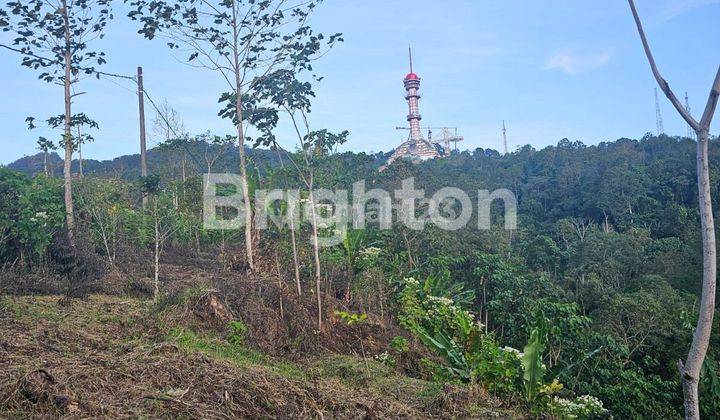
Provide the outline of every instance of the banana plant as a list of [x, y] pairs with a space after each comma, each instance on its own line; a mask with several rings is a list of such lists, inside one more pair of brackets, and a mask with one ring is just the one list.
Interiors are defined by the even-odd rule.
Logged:
[[457, 376], [464, 381], [469, 381], [471, 377], [471, 371], [462, 348], [451, 338], [445, 333], [441, 331], [436, 332], [434, 335], [430, 335], [424, 328], [416, 325], [415, 331], [423, 343], [443, 358], [448, 364], [447, 368], [453, 376]]
[[542, 355], [545, 345], [540, 329], [536, 327], [531, 332], [530, 338], [523, 351], [524, 353], [520, 360], [524, 370], [523, 378], [527, 401], [531, 401], [537, 396], [539, 387], [542, 384], [543, 378]]

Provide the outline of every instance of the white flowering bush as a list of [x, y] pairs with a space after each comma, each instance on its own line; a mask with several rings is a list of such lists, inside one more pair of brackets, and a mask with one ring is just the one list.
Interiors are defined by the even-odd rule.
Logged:
[[388, 351], [384, 351], [384, 352], [379, 354], [374, 357], [374, 359], [383, 364], [389, 367], [394, 368], [396, 364], [396, 362], [392, 355], [390, 355]]
[[382, 248], [370, 246], [372, 247], [368, 247], [364, 248], [360, 251], [363, 256], [367, 258], [371, 258], [373, 259], [377, 258], [382, 250]]
[[551, 399], [549, 405], [549, 411], [555, 416], [566, 419], [587, 419], [604, 418], [609, 416], [608, 410], [604, 408], [602, 401], [593, 396], [587, 395], [582, 395], [571, 400], [556, 396]]
[[513, 393], [519, 385], [520, 361], [516, 353], [501, 350], [492, 334], [485, 334], [483, 325], [475, 320], [474, 314], [458, 305], [452, 298], [445, 296], [436, 296], [427, 293], [428, 289], [424, 283], [414, 278], [406, 278], [400, 283], [397, 298], [400, 311], [399, 319], [402, 324], [420, 338], [429, 348], [433, 350], [445, 360], [446, 366], [435, 366], [435, 375], [445, 379], [458, 379], [464, 382], [485, 384], [490, 390], [502, 393]]
[[515, 357], [519, 360], [521, 360], [524, 354], [524, 353], [519, 350], [509, 346], [501, 347], [501, 351], [512, 354]]

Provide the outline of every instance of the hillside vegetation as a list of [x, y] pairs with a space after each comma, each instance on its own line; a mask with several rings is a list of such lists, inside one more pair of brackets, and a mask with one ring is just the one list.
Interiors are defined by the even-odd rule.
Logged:
[[[293, 244], [289, 229], [273, 226], [257, 234], [258, 268], [249, 274], [241, 231], [202, 229], [201, 180], [198, 173], [177, 174], [177, 159], [188, 159], [185, 148], [158, 149], [153, 170], [162, 175], [145, 211], [140, 204], [144, 184], [127, 176], [87, 176], [75, 180], [81, 238], [74, 253], [63, 240], [63, 211], [60, 181], [40, 175], [33, 178], [0, 168], [3, 287], [2, 311], [3, 411], [20, 415], [158, 415], [169, 412], [195, 417], [278, 416], [286, 412], [299, 417], [526, 417], [631, 417], [674, 418], [682, 415], [682, 397], [676, 365], [691, 340], [700, 276], [700, 243], [693, 170], [693, 141], [686, 139], [648, 136], [639, 141], [626, 139], [591, 147], [568, 141], [537, 151], [528, 146], [508, 155], [480, 149], [418, 164], [401, 161], [378, 173], [382, 157], [348, 153], [318, 156], [315, 188], [350, 189], [357, 180], [392, 191], [410, 176], [427, 195], [444, 186], [463, 188], [476, 201], [478, 190], [511, 189], [518, 197], [518, 229], [502, 230], [502, 206], [493, 207], [493, 226], [479, 230], [475, 219], [458, 231], [445, 231], [431, 224], [419, 232], [396, 222], [386, 231], [371, 222], [366, 230], [349, 230], [340, 244], [320, 250], [321, 281], [316, 286], [311, 224], [303, 221], [296, 232], [299, 284], [293, 272]], [[251, 165], [253, 189], [304, 188], [299, 168], [254, 158]], [[720, 396], [717, 327], [701, 381], [701, 407], [706, 416], [718, 415]], [[155, 226], [165, 232], [155, 284]], [[712, 159], [712, 177], [718, 175], [718, 159]], [[712, 141], [711, 156], [718, 157], [718, 142]], [[321, 305], [322, 328], [318, 328], [318, 301]]]

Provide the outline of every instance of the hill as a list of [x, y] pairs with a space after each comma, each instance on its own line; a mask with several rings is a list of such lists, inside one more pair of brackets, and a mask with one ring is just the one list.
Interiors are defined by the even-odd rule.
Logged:
[[[357, 181], [393, 192], [411, 177], [426, 198], [445, 187], [459, 187], [476, 204], [481, 191], [506, 190], [516, 197], [518, 221], [515, 229], [503, 226], [507, 208], [498, 200], [490, 207], [491, 226], [479, 225], [476, 211], [461, 228], [451, 231], [434, 222], [418, 229], [397, 218], [385, 229], [373, 221], [362, 229], [324, 224], [317, 229], [323, 237], [340, 232], [343, 240], [314, 252], [314, 231], [306, 205], [294, 232], [286, 225], [271, 225], [252, 236], [257, 246], [257, 272], [249, 276], [242, 230], [204, 230], [201, 171], [187, 171], [191, 156], [184, 147], [154, 150], [153, 170], [162, 180], [152, 198], [154, 206], [141, 207], [141, 189], [134, 181], [137, 161], [112, 173], [112, 161], [102, 163], [102, 174], [75, 180], [75, 196], [82, 237], [78, 251], [69, 250], [64, 239], [61, 179], [38, 176], [31, 178], [0, 167], [0, 265], [4, 266], [0, 284], [5, 295], [113, 296], [147, 306], [147, 331], [161, 331], [145, 339], [153, 345], [170, 341], [213, 353], [236, 354], [239, 331], [243, 347], [298, 367], [308, 379], [318, 355], [351, 357], [372, 372], [375, 360], [390, 368], [390, 377], [445, 390], [430, 401], [395, 397], [377, 402], [393, 408], [402, 403], [409, 413], [443, 416], [434, 406], [457, 395], [488, 396], [479, 407], [461, 403], [457, 416], [471, 416], [483, 410], [561, 417], [678, 418], [682, 412], [682, 395], [676, 361], [685, 357], [696, 319], [702, 257], [695, 174], [695, 143], [692, 139], [648, 135], [639, 140], [623, 139], [592, 146], [567, 140], [539, 150], [526, 146], [504, 156], [493, 150], [476, 149], [417, 164], [401, 160], [378, 172], [384, 156], [359, 153], [327, 153], [314, 156], [314, 188], [351, 191]], [[309, 196], [302, 155], [282, 152], [279, 156], [296, 159], [298, 166], [273, 160], [279, 153], [259, 150], [252, 160], [252, 189], [299, 189], [302, 199]], [[712, 417], [720, 414], [720, 335], [715, 327], [700, 387], [702, 415]], [[198, 292], [212, 292], [234, 316], [219, 329], [186, 321], [197, 305], [187, 305]], [[234, 168], [233, 152], [197, 143], [215, 171]], [[711, 180], [720, 177], [720, 144], [715, 138], [709, 144]], [[27, 365], [4, 388], [14, 393], [22, 376], [34, 370]], [[711, 185], [715, 209], [720, 205], [718, 184]], [[458, 204], [452, 202], [440, 210], [457, 214]], [[159, 259], [157, 283], [153, 279], [154, 256]], [[24, 410], [23, 402], [14, 400], [12, 409]], [[338, 368], [357, 377], [357, 368]], [[417, 216], [427, 208], [418, 200]], [[304, 392], [311, 392], [302, 383], [292, 382]], [[371, 398], [354, 387], [356, 397]], [[286, 212], [281, 202], [274, 211]]]
[[[147, 155], [148, 170], [152, 173], [166, 173], [170, 170], [172, 176], [181, 177], [183, 169], [188, 177], [194, 174], [207, 172], [209, 165], [216, 172], [238, 172], [238, 150], [236, 146], [210, 144], [204, 141], [188, 141], [169, 146], [159, 146], [148, 150]], [[129, 180], [135, 179], [140, 176], [140, 153], [117, 157], [110, 160], [83, 159], [83, 174], [101, 177], [112, 177]], [[44, 157], [42, 152], [38, 154], [21, 158], [7, 165], [8, 168], [22, 173], [29, 176], [44, 173]], [[260, 149], [246, 148], [246, 155], [253, 161], [262, 162], [262, 166], [275, 167], [278, 163], [277, 153], [267, 149]], [[57, 176], [61, 176], [63, 160], [55, 151], [48, 155], [49, 170]], [[79, 161], [76, 157], [72, 163], [72, 169], [75, 174], [79, 172]]]

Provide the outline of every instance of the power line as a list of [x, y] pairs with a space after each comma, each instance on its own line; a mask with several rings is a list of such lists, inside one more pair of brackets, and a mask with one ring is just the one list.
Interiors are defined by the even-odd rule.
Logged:
[[[116, 78], [134, 81], [137, 85], [138, 81], [136, 77], [122, 74], [100, 71], [93, 68], [83, 67], [77, 66], [76, 69], [81, 70], [87, 73], [95, 74], [100, 80], [100, 76], [105, 76], [105, 79], [125, 90], [132, 92], [133, 91], [109, 79], [112, 78]], [[59, 60], [55, 60], [45, 57], [40, 56], [35, 54], [0, 43], [0, 47], [18, 53], [27, 57], [32, 57], [50, 64], [54, 64], [58, 65], [62, 64]], [[178, 134], [175, 131], [149, 95], [146, 89], [143, 89], [143, 93], [160, 117], [170, 127], [174, 135], [179, 138]], [[198, 171], [202, 166], [194, 155], [182, 141], [181, 144], [182, 146], [194, 162]]]
[[[175, 130], [175, 129], [165, 116], [160, 110], [153, 99], [149, 95], [145, 87], [143, 90], [144, 95], [148, 100], [158, 115], [165, 123], [169, 127], [173, 134], [176, 138], [181, 138]], [[193, 153], [189, 150], [184, 142], [179, 142], [182, 147], [191, 158], [194, 163], [199, 174], [202, 166], [197, 159]]]
[[[102, 72], [96, 71], [94, 72], [100, 76], [106, 76], [102, 78], [129, 92], [135, 95], [139, 94], [138, 90], [133, 90], [114, 81], [111, 77], [129, 80], [133, 80], [137, 87], [138, 81], [135, 76], [130, 76], [114, 73]], [[159, 116], [171, 130], [176, 138], [181, 138], [178, 134], [153, 100], [148, 93], [145, 87], [143, 89], [143, 93]], [[181, 145], [196, 166], [196, 171], [199, 173], [202, 166], [193, 153], [189, 150], [184, 142], [180, 142]], [[159, 145], [159, 141], [153, 141], [153, 146]]]
[[121, 84], [112, 79], [108, 77], [103, 77], [102, 79], [107, 81], [121, 88], [122, 89], [127, 91], [133, 94], [134, 95], [136, 95], [137, 92], [136, 91]]
[[[1, 47], [28, 57], [31, 57], [45, 62], [51, 65], [59, 65], [63, 63], [58, 60], [54, 60], [49, 58], [40, 56], [27, 51], [9, 46], [5, 44], [0, 44], [0, 48]], [[90, 67], [72, 66], [73, 68], [98, 75], [99, 76], [104, 76], [135, 80], [134, 76], [125, 75], [100, 71]]]

